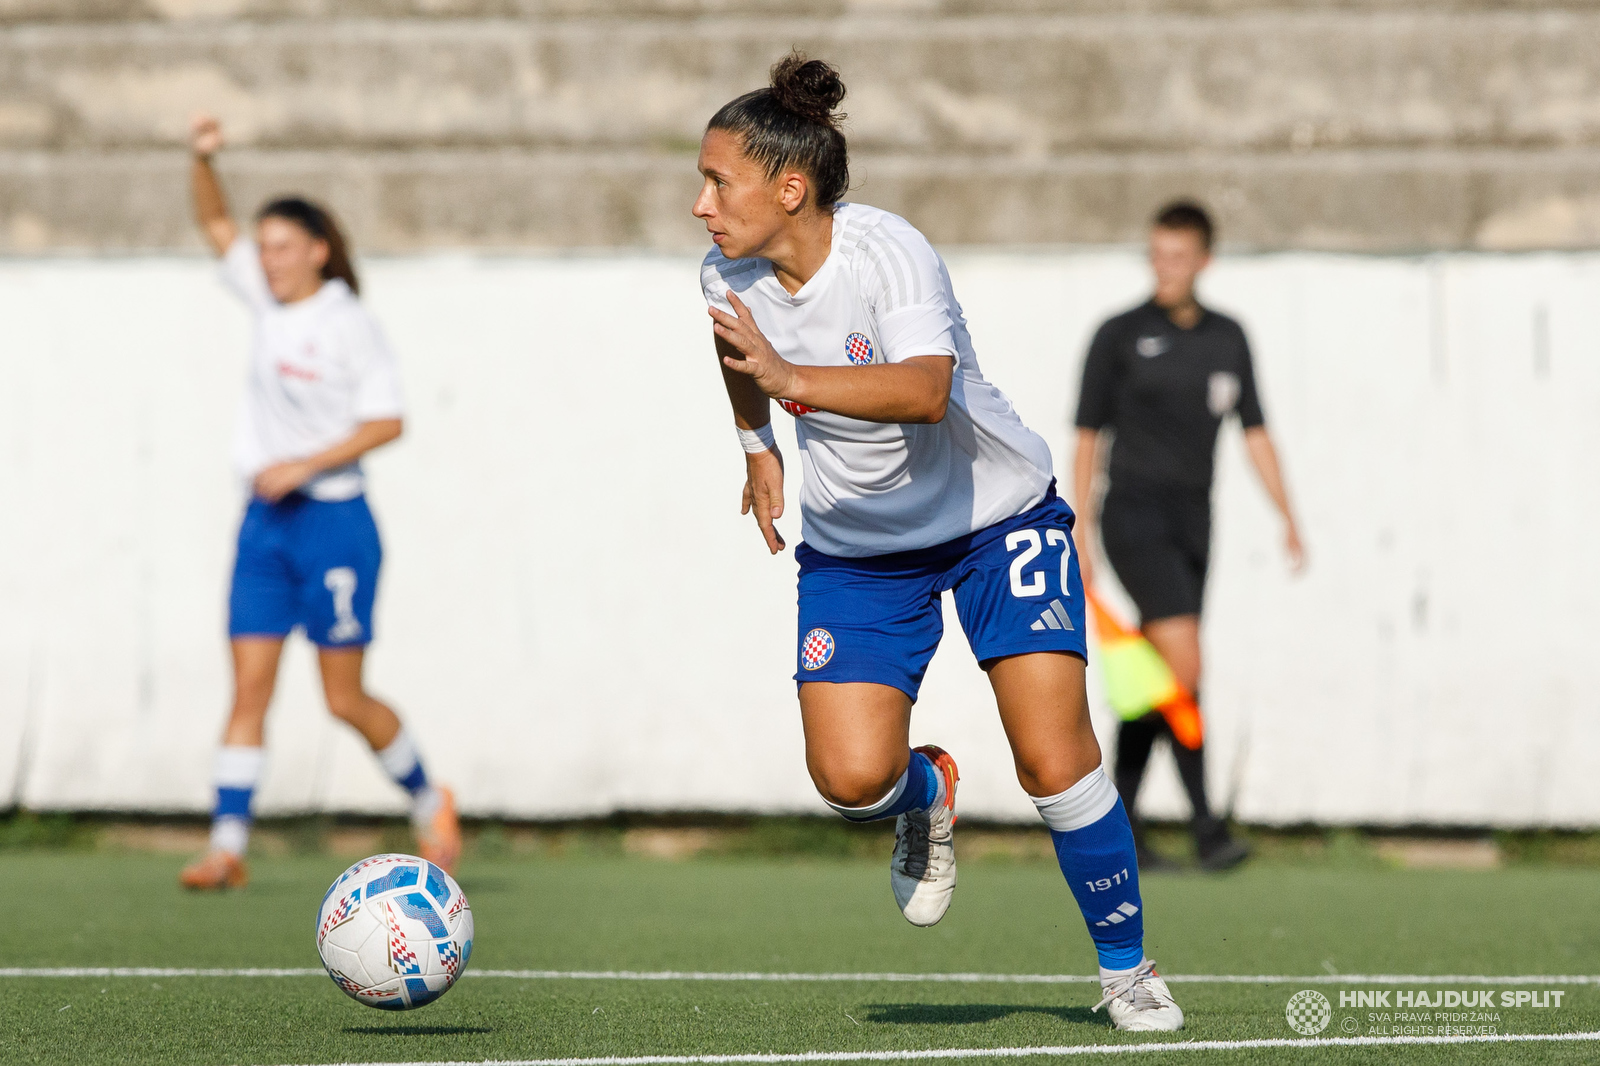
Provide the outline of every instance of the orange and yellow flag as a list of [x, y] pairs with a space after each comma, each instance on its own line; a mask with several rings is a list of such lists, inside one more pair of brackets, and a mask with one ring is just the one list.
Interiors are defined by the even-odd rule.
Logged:
[[1156, 710], [1164, 716], [1177, 742], [1190, 750], [1199, 749], [1203, 740], [1203, 726], [1199, 708], [1193, 697], [1178, 681], [1156, 648], [1138, 632], [1119, 621], [1093, 592], [1089, 591], [1086, 596], [1093, 612], [1097, 640], [1097, 657], [1112, 708], [1125, 720], [1132, 720]]

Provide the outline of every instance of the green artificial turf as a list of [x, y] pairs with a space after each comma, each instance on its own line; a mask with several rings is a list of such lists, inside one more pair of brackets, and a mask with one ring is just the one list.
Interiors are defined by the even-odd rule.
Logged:
[[[354, 1004], [322, 976], [106, 978], [0, 977], [0, 1062], [240, 1064], [425, 1061], [1137, 1043], [1152, 1037], [1109, 1032], [1092, 984], [1038, 984], [466, 979], [436, 1004], [403, 1015]], [[1060, 874], [1042, 862], [968, 862], [950, 915], [930, 931], [910, 928], [893, 907], [884, 861], [708, 858], [679, 862], [619, 857], [470, 860], [460, 874], [478, 925], [472, 969], [874, 972], [1092, 973], [1095, 956]], [[1261, 864], [1224, 877], [1156, 876], [1144, 880], [1149, 954], [1170, 974], [1600, 974], [1600, 873], [1530, 866], [1479, 873]], [[346, 860], [306, 857], [256, 861], [248, 890], [221, 896], [187, 895], [175, 887], [178, 860], [147, 855], [12, 852], [0, 855], [9, 932], [0, 942], [0, 967], [316, 967], [312, 923], [322, 893]], [[1265, 1049], [1159, 1055], [1161, 1062], [1594, 1062], [1600, 1043], [1420, 1047]], [[1285, 1002], [1302, 984], [1180, 984], [1173, 987], [1190, 1020], [1180, 1040], [1298, 1038], [1283, 1019]], [[1560, 1009], [1499, 1008], [1501, 1033], [1600, 1031], [1600, 987], [1567, 985]], [[1317, 985], [1336, 1005], [1328, 1036], [1365, 1011], [1338, 1008], [1339, 985]]]

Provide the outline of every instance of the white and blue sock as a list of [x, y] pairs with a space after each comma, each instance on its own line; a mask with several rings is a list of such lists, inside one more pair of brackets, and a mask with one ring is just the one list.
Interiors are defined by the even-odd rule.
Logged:
[[418, 752], [407, 732], [403, 728], [388, 745], [375, 753], [381, 765], [393, 780], [408, 792], [412, 801], [412, 817], [415, 822], [424, 823], [431, 819], [442, 799], [437, 790], [430, 784]]
[[864, 822], [895, 817], [909, 811], [930, 809], [945, 799], [945, 777], [934, 765], [931, 759], [923, 753], [912, 750], [908, 767], [896, 784], [884, 798], [866, 807], [847, 807], [824, 800], [836, 811], [850, 821]]
[[246, 850], [251, 826], [253, 794], [257, 786], [264, 764], [264, 749], [258, 746], [223, 745], [218, 751], [214, 771], [216, 796], [209, 848], [241, 857]]
[[1130, 822], [1114, 786], [1102, 768], [1097, 768], [1067, 790], [1054, 796], [1032, 798], [1052, 834], [1059, 865], [1079, 906], [1097, 950], [1102, 977], [1139, 967], [1143, 960], [1143, 919], [1135, 846]]

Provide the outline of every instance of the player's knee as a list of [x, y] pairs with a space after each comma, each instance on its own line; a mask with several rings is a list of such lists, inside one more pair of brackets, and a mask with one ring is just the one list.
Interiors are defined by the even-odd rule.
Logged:
[[818, 791], [824, 800], [837, 807], [852, 808], [862, 808], [871, 806], [884, 798], [893, 787], [892, 783], [886, 786], [879, 784], [863, 784], [852, 780], [839, 783], [825, 782], [817, 784]]
[[1016, 771], [1020, 785], [1029, 795], [1039, 797], [1058, 795], [1070, 788], [1100, 765], [1100, 754], [1097, 748], [1093, 751], [1066, 750], [1016, 758]]
[[365, 694], [359, 690], [340, 690], [326, 692], [327, 707], [331, 715], [345, 722], [354, 723], [363, 718], [368, 700]]
[[826, 769], [812, 768], [813, 783], [824, 800], [836, 806], [847, 807], [868, 807], [883, 799], [894, 787], [898, 779], [896, 774], [863, 767], [841, 767]]

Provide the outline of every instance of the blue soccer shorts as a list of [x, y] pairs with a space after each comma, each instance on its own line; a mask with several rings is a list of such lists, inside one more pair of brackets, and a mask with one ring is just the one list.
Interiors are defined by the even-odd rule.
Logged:
[[229, 602], [229, 637], [256, 636], [285, 637], [299, 625], [312, 642], [322, 647], [363, 646], [372, 640], [372, 615], [382, 553], [377, 527], [364, 497], [334, 502], [314, 500], [296, 492], [275, 504], [254, 498], [247, 508], [240, 528]]
[[1043, 502], [1025, 513], [952, 541], [924, 549], [860, 558], [832, 557], [801, 543], [795, 551], [800, 566], [797, 682], [869, 682], [895, 687], [914, 699], [943, 632], [942, 593], [953, 590], [958, 616], [974, 655], [985, 669], [1001, 657], [1038, 652], [1066, 652], [1086, 659], [1085, 614], [1082, 585], [1071, 535], [1075, 517], [1070, 507], [1052, 491]]

